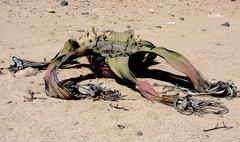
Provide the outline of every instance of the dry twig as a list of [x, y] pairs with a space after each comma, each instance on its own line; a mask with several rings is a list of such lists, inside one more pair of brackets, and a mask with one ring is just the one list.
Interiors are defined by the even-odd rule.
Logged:
[[111, 108], [120, 109], [127, 111], [128, 111], [130, 110], [123, 107], [119, 107], [118, 104], [116, 106], [112, 105], [112, 102], [110, 105]]
[[234, 127], [232, 126], [226, 126], [223, 121], [223, 126], [218, 126], [218, 122], [217, 125], [213, 128], [207, 129], [203, 129], [204, 132], [206, 132], [214, 130], [223, 128], [228, 129], [230, 129]]

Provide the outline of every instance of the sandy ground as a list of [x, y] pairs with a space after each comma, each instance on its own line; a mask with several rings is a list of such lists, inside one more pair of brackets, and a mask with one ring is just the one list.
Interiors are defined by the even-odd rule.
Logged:
[[[240, 67], [239, 63], [240, 59], [240, 1], [222, 0], [204, 0], [200, 1], [182, 0], [144, 0], [140, 1], [134, 0], [69, 0], [69, 6], [60, 6], [60, 0], [0, 0], [0, 7], [0, 68], [7, 68], [13, 55], [26, 59], [37, 61], [49, 60], [54, 56], [69, 38], [74, 38], [79, 40], [85, 36], [85, 32], [90, 30], [93, 25], [100, 31], [108, 29], [118, 31], [124, 31], [130, 26], [143, 39], [149, 40], [156, 45], [163, 46], [181, 53], [187, 57], [210, 81], [225, 80], [232, 79], [240, 88]], [[43, 78], [45, 71], [42, 71], [35, 76], [25, 77], [20, 76], [15, 77], [4, 69], [0, 79], [0, 141], [16, 141], [20, 142], [37, 141], [51, 142], [56, 141], [240, 141], [240, 110], [240, 99], [228, 100], [224, 98], [219, 99], [229, 107], [230, 112], [224, 116], [212, 115], [205, 115], [201, 117], [195, 115], [187, 116], [180, 114], [172, 107], [146, 100], [140, 94], [125, 86], [119, 84], [113, 79], [96, 78], [91, 81], [105, 82], [114, 89], [118, 89], [129, 99], [136, 99], [116, 102], [87, 100], [69, 101], [51, 98], [46, 96], [44, 91]], [[88, 68], [60, 70], [60, 79], [80, 76], [92, 73]], [[46, 99], [37, 99], [32, 102], [24, 102], [24, 96], [28, 96], [25, 89], [30, 89], [39, 93], [34, 96]], [[156, 58], [162, 63], [151, 67], [179, 74], [160, 58]], [[221, 129], [203, 133], [203, 129], [214, 128], [217, 123], [221, 126], [223, 121], [228, 126], [233, 126], [233, 129]], [[109, 107], [110, 103], [129, 109], [129, 111], [119, 110]], [[152, 83], [167, 83], [156, 79], [144, 78]], [[230, 27], [220, 26], [226, 22], [230, 22]], [[56, 13], [49, 13], [52, 9]], [[155, 28], [159, 25], [163, 28]], [[82, 63], [87, 61], [83, 58]], [[89, 79], [82, 82], [89, 82]], [[153, 8], [153, 12], [148, 11]]]

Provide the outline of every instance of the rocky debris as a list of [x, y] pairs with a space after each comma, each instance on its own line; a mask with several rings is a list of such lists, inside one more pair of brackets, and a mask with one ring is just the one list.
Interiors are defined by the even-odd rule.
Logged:
[[64, 0], [59, 4], [62, 6], [67, 6], [68, 4], [68, 2]]
[[226, 23], [221, 24], [221, 26], [230, 27], [230, 26], [229, 22], [224, 22]]

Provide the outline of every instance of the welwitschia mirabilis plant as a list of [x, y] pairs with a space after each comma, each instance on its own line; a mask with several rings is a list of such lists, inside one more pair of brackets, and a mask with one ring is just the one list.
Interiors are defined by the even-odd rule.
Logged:
[[[121, 79], [125, 79], [130, 81], [137, 86], [142, 95], [151, 100], [174, 106], [179, 112], [187, 114], [195, 113], [199, 114], [204, 113], [214, 113], [218, 114], [225, 113], [229, 110], [220, 102], [208, 100], [199, 100], [193, 97], [197, 95], [209, 95], [221, 97], [225, 96], [229, 99], [240, 95], [236, 87], [232, 81], [212, 83], [207, 80], [184, 56], [174, 51], [172, 51], [162, 47], [157, 47], [148, 41], [135, 39], [133, 30], [129, 30], [121, 33], [114, 32], [112, 31], [98, 36], [94, 31], [95, 37], [78, 44], [78, 42], [70, 38], [66, 43], [63, 49], [49, 62], [34, 62], [23, 60], [13, 57], [14, 64], [11, 65], [9, 69], [15, 71], [29, 67], [33, 67], [43, 69], [48, 66], [46, 74], [44, 78], [45, 82], [45, 88], [47, 96], [58, 97], [64, 99], [77, 99], [100, 96], [103, 100], [117, 100], [121, 98], [118, 91], [113, 91], [104, 84], [100, 83], [95, 83], [79, 86], [70, 86], [60, 82], [57, 76], [57, 71], [59, 67], [66, 65], [72, 61], [84, 56], [88, 57], [89, 61], [92, 65], [92, 70], [96, 73], [105, 77], [117, 77]], [[129, 60], [134, 59], [139, 59], [135, 61], [146, 65], [152, 62], [156, 56], [159, 56], [166, 60], [172, 67], [185, 74], [191, 81], [195, 89], [193, 90], [187, 88], [175, 87], [188, 95], [184, 97], [177, 95], [160, 94], [155, 91], [149, 82], [137, 79], [129, 67]]]

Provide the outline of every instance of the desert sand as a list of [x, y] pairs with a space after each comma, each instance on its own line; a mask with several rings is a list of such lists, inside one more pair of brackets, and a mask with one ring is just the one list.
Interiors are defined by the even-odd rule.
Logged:
[[[105, 141], [162, 141], [240, 141], [240, 99], [227, 100], [226, 98], [220, 98], [228, 107], [230, 112], [222, 116], [210, 114], [201, 116], [193, 115], [183, 115], [179, 113], [172, 107], [145, 99], [137, 92], [126, 86], [118, 84], [114, 79], [97, 78], [80, 82], [80, 83], [97, 82], [104, 82], [114, 89], [118, 89], [128, 100], [122, 100], [118, 102], [83, 100], [63, 100], [47, 97], [44, 90], [44, 84], [43, 77], [46, 71], [41, 71], [34, 76], [13, 75], [6, 69], [11, 62], [11, 57], [16, 56], [26, 59], [36, 61], [50, 60], [62, 47], [70, 37], [82, 42], [87, 31], [91, 31], [92, 26], [96, 27], [99, 33], [103, 30], [125, 31], [130, 28], [143, 39], [151, 41], [156, 45], [165, 47], [181, 53], [188, 58], [195, 67], [206, 77], [213, 82], [220, 80], [224, 81], [232, 79], [240, 89], [240, 37], [240, 0], [204, 0], [200, 1], [182, 0], [107, 0], [69, 0], [67, 6], [60, 6], [61, 0], [0, 0], [0, 7], [0, 65], [1, 69], [0, 82], [0, 142], [26, 142], [41, 141], [46, 142], [69, 141]], [[91, 69], [83, 67], [79, 69], [60, 69], [59, 74], [61, 80], [91, 73]], [[176, 74], [184, 75], [174, 70], [160, 57], [156, 59], [160, 64], [150, 67]], [[34, 96], [42, 99], [36, 99], [29, 103], [24, 97], [30, 97], [26, 92], [27, 88], [37, 92]], [[230, 129], [219, 129], [207, 132], [202, 130], [215, 127], [217, 123], [221, 127], [223, 122], [228, 126], [234, 126]], [[170, 84], [160, 80], [149, 78], [143, 78], [151, 83]], [[110, 103], [126, 108], [130, 111], [111, 108]], [[83, 58], [81, 63], [87, 63], [87, 59]], [[212, 97], [206, 97], [206, 99], [218, 100]], [[221, 26], [228, 21], [229, 26]]]

